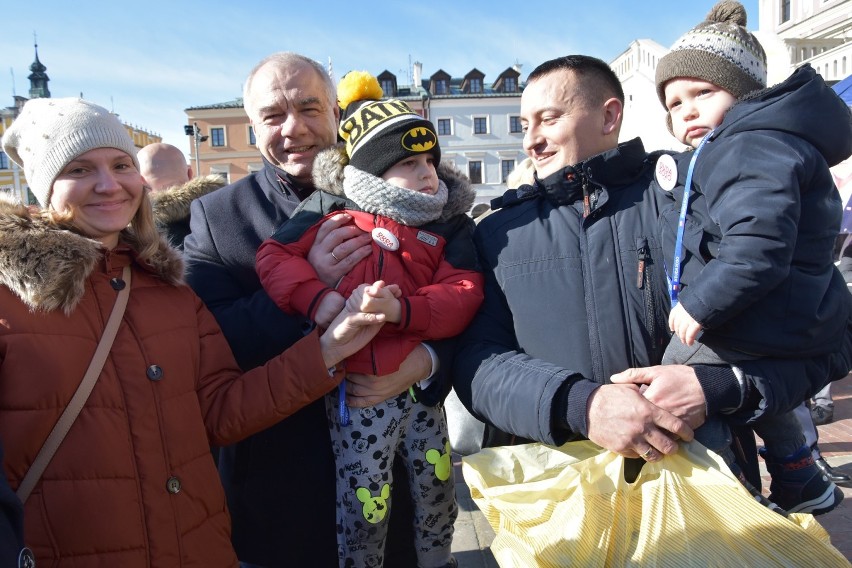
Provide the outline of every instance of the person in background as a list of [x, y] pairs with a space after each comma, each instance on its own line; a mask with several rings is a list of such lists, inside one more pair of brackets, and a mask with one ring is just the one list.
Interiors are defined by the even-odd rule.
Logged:
[[[320, 64], [296, 53], [284, 52], [267, 56], [251, 70], [244, 86], [244, 106], [255, 133], [264, 168], [243, 179], [194, 201], [191, 208], [191, 233], [184, 242], [189, 282], [216, 317], [242, 369], [251, 369], [298, 340], [314, 325], [307, 318], [285, 314], [263, 290], [254, 266], [258, 246], [291, 216], [298, 205], [314, 191], [312, 172], [315, 155], [336, 143], [339, 112], [334, 84]], [[338, 567], [335, 498], [336, 477], [324, 401], [319, 400], [278, 424], [220, 452], [219, 466], [233, 521], [233, 543], [244, 565]], [[424, 343], [413, 349], [396, 373], [385, 376], [347, 374], [347, 402], [350, 407], [368, 407], [398, 394], [437, 371], [432, 384], [421, 393], [422, 401], [437, 403], [446, 392], [439, 367], [445, 348], [435, 343], [437, 353]], [[323, 223], [307, 258], [321, 280], [331, 287], [371, 252], [371, 237], [356, 227], [347, 213], [339, 213]], [[413, 510], [403, 465], [394, 468], [393, 513], [390, 521], [386, 560], [388, 566], [416, 566], [412, 526]]]
[[153, 193], [163, 191], [171, 187], [182, 185], [193, 178], [192, 168], [188, 165], [183, 152], [173, 145], [162, 143], [152, 143], [141, 148], [137, 155], [140, 167], [140, 173]]
[[140, 166], [140, 172], [151, 192], [149, 196], [153, 208], [156, 225], [172, 246], [182, 250], [184, 241], [190, 230], [190, 208], [192, 201], [227, 185], [223, 177], [218, 175], [211, 175], [193, 178], [192, 169], [187, 163], [183, 153], [175, 146], [163, 143], [154, 143], [141, 148], [137, 155]]
[[17, 492], [49, 434], [79, 387], [122, 289], [130, 293], [110, 351], [87, 399], [46, 468], [25, 496], [25, 533], [39, 565], [53, 566], [142, 568], [152, 566], [234, 567], [238, 562], [230, 541], [230, 521], [225, 498], [208, 444], [231, 444], [278, 422], [335, 388], [344, 378], [337, 364], [370, 341], [383, 324], [383, 315], [344, 311], [323, 334], [311, 329], [303, 339], [261, 366], [242, 374], [213, 316], [183, 280], [181, 256], [157, 234], [132, 139], [114, 114], [90, 102], [74, 98], [31, 98], [3, 137], [3, 150], [22, 167], [41, 208], [0, 202], [0, 308], [4, 317], [0, 332], [0, 438], [5, 443], [4, 475]]
[[822, 454], [819, 445], [819, 433], [808, 407], [804, 403], [795, 408], [793, 412], [801, 424], [802, 430], [804, 435], [805, 443], [811, 450], [811, 455], [816, 465], [822, 473], [832, 482], [839, 485], [848, 486], [852, 485], [852, 477], [833, 467]]
[[[826, 355], [839, 349], [852, 311], [852, 300], [833, 262], [834, 238], [840, 227], [841, 207], [829, 167], [852, 153], [852, 120], [847, 106], [808, 65], [798, 69], [788, 80], [766, 90], [766, 56], [758, 40], [746, 30], [746, 12], [739, 2], [724, 0], [714, 6], [704, 21], [680, 37], [656, 67], [656, 91], [667, 112], [666, 121], [676, 138], [694, 150], [674, 156], [662, 156], [657, 163], [656, 189], [674, 200], [662, 213], [662, 241], [668, 275], [672, 283], [669, 323], [674, 335], [663, 357], [663, 364], [739, 364], [744, 360], [772, 357], [800, 358]], [[749, 423], [765, 444], [761, 452], [772, 478], [770, 500], [789, 512], [825, 513], [836, 507], [844, 495], [815, 463], [798, 419], [791, 411], [763, 417]], [[709, 417], [695, 435], [701, 443], [720, 454], [738, 478], [757, 495], [735, 462], [725, 411]], [[814, 115], [802, 118], [802, 108], [814, 109]]]

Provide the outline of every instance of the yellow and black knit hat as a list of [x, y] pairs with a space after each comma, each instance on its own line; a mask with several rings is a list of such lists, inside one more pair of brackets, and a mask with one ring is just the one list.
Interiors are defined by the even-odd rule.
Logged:
[[352, 71], [343, 78], [338, 86], [338, 103], [343, 112], [339, 129], [339, 136], [344, 142], [350, 165], [361, 170], [380, 177], [393, 165], [407, 157], [425, 153], [432, 153], [436, 167], [440, 160], [440, 149], [436, 132], [432, 123], [413, 111], [404, 101], [396, 99], [381, 100], [383, 93], [376, 78], [366, 72]]
[[746, 30], [747, 16], [743, 5], [733, 0], [723, 0], [714, 6], [703, 21], [676, 41], [668, 54], [661, 59], [657, 67], [655, 80], [658, 97], [665, 107], [664, 85], [673, 78], [688, 77], [704, 80], [724, 89], [738, 99], [750, 92], [766, 87], [767, 77], [767, 60], [765, 52], [758, 40]]

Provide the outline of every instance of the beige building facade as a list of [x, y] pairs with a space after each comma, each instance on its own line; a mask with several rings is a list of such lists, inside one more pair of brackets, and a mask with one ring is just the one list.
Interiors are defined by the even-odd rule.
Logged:
[[209, 105], [193, 107], [186, 109], [188, 127], [195, 127], [197, 133], [188, 135], [190, 150], [191, 165], [194, 173], [199, 176], [217, 174], [225, 178], [229, 184], [263, 168], [262, 156], [257, 148], [252, 128], [243, 107], [242, 97], [232, 101]]

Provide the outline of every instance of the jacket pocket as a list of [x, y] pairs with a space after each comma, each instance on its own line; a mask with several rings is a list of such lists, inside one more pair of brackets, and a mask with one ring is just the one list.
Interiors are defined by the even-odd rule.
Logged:
[[669, 338], [667, 327], [668, 304], [666, 302], [668, 281], [665, 276], [659, 259], [662, 255], [662, 251], [655, 239], [644, 237], [638, 237], [636, 243], [636, 276], [635, 283], [641, 294], [644, 311], [642, 319], [646, 336], [648, 343], [650, 360], [655, 363], [660, 360]]

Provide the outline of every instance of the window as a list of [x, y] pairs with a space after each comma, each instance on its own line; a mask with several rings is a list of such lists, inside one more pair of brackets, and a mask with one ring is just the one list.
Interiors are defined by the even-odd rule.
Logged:
[[517, 85], [515, 77], [504, 77], [504, 92], [517, 92]]
[[447, 136], [452, 135], [452, 123], [451, 119], [443, 118], [445, 119], [438, 119], [437, 123], [438, 135], [443, 135]]
[[253, 126], [249, 125], [248, 128], [248, 139], [249, 145], [254, 146], [256, 145], [256, 138], [255, 133], [253, 129]]
[[218, 175], [222, 178], [225, 183], [230, 183], [230, 166], [226, 164], [227, 165], [214, 165], [216, 164], [210, 166], [210, 175]]
[[435, 81], [435, 95], [444, 95], [448, 94], [447, 80], [440, 79]]
[[216, 147], [225, 147], [225, 129], [222, 127], [210, 128], [210, 134], [211, 146]]
[[504, 184], [508, 176], [515, 168], [515, 160], [501, 160], [501, 179]]
[[394, 97], [394, 84], [393, 80], [389, 79], [385, 79], [381, 81], [381, 88], [383, 92], [384, 97]]
[[488, 122], [487, 117], [473, 117], [473, 130], [474, 134], [488, 134]]
[[482, 161], [470, 161], [468, 164], [468, 175], [472, 184], [482, 184]]
[[483, 92], [482, 80], [478, 78], [470, 78], [470, 93], [478, 94]]
[[780, 17], [780, 23], [784, 23], [789, 21], [791, 17], [791, 0], [781, 0]]
[[515, 115], [509, 117], [509, 133], [522, 133], [522, 125], [519, 116]]
[[9, 161], [7, 154], [4, 152], [0, 151], [0, 169], [8, 169], [10, 168]]

